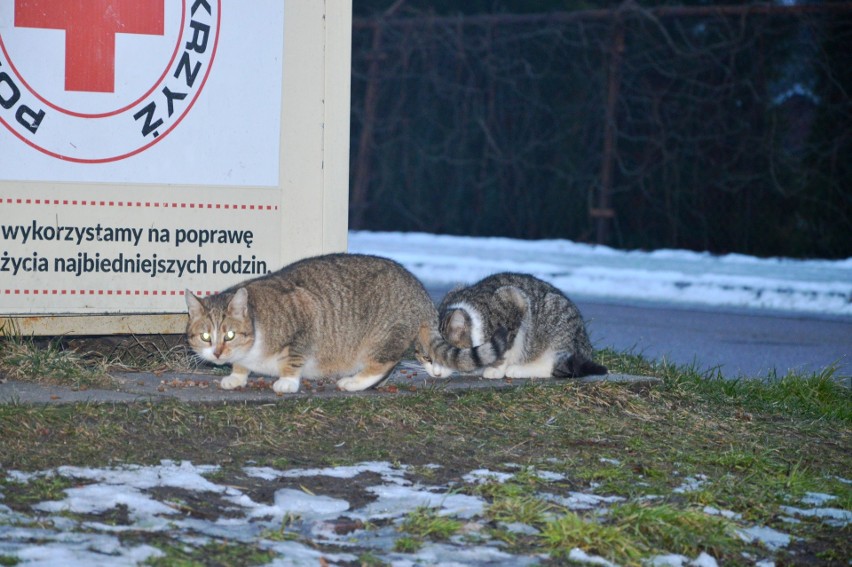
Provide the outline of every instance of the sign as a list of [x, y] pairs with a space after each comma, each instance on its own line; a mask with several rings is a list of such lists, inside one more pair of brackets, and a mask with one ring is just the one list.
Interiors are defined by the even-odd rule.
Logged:
[[[14, 316], [19, 324], [36, 319], [38, 330], [52, 316], [184, 313], [184, 288], [204, 295], [276, 269], [298, 257], [346, 249], [351, 2], [320, 3], [309, 0], [89, 0], [0, 0], [0, 316]], [[73, 328], [86, 327], [85, 319], [76, 318]]]

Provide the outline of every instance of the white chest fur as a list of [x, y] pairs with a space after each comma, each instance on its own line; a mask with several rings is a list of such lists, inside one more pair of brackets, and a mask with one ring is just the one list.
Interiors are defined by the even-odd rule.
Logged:
[[267, 376], [279, 377], [279, 361], [277, 355], [268, 355], [264, 346], [262, 334], [256, 330], [254, 342], [248, 352], [238, 359], [232, 361], [246, 368], [255, 373]]

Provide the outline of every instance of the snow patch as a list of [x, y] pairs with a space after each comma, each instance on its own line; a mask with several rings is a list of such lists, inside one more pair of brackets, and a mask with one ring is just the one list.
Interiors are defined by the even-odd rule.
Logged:
[[836, 496], [828, 494], [823, 493], [811, 492], [806, 492], [805, 496], [800, 499], [800, 502], [807, 505], [814, 505], [819, 506], [831, 500], [836, 499]]
[[529, 273], [554, 285], [569, 295], [754, 308], [852, 316], [852, 258], [837, 261], [778, 258], [758, 258], [735, 254], [721, 256], [681, 250], [624, 251], [602, 246], [582, 244], [564, 240], [517, 240], [505, 238], [464, 237], [417, 233], [389, 233], [350, 231], [348, 240], [349, 251], [389, 257], [399, 262], [424, 281], [446, 284], [470, 284], [495, 272], [510, 271]]
[[694, 476], [686, 477], [681, 485], [673, 489], [673, 493], [682, 493], [698, 491], [707, 481], [707, 475], [699, 474]]
[[599, 565], [605, 567], [619, 567], [616, 563], [611, 562], [603, 557], [591, 555], [579, 548], [573, 548], [569, 553], [569, 560], [580, 563], [595, 565]]
[[836, 527], [845, 527], [852, 523], [852, 512], [846, 510], [834, 508], [815, 508], [805, 509], [789, 506], [781, 506], [780, 510], [785, 513], [801, 517], [808, 517], [821, 519], [826, 524]]
[[744, 541], [751, 543], [757, 541], [771, 551], [776, 551], [789, 545], [791, 541], [791, 537], [789, 535], [769, 527], [761, 526], [754, 526], [754, 527], [738, 530], [737, 533]]

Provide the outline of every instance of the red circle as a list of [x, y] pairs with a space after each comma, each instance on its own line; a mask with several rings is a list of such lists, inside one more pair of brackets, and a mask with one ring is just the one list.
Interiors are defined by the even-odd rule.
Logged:
[[21, 82], [29, 91], [34, 96], [44, 104], [64, 114], [77, 117], [86, 118], [102, 118], [119, 114], [134, 107], [151, 94], [161, 82], [171, 67], [179, 53], [183, 30], [186, 18], [186, 3], [181, 1], [182, 13], [178, 36], [172, 56], [163, 72], [149, 90], [140, 97], [126, 106], [110, 112], [94, 114], [82, 113], [66, 109], [51, 102], [42, 96], [33, 88], [27, 82], [14, 64], [10, 56], [0, 34], [0, 47], [10, 67]]
[[[194, 105], [203, 90], [213, 65], [218, 47], [218, 43], [222, 22], [221, 0], [217, 0], [218, 19], [213, 47], [207, 69], [195, 95], [189, 103], [183, 113], [161, 134], [148, 143], [130, 152], [120, 155], [107, 158], [78, 158], [62, 155], [39, 146], [30, 140], [22, 136], [15, 128], [11, 126], [0, 116], [0, 122], [14, 135], [29, 146], [46, 155], [62, 160], [76, 163], [93, 164], [106, 163], [118, 161], [134, 156], [146, 150], [163, 139], [182, 122]], [[86, 115], [63, 110], [45, 101], [48, 105], [68, 115], [86, 118], [101, 118], [115, 115], [134, 106], [145, 97], [144, 96], [133, 104], [119, 111], [96, 115]], [[186, 0], [183, 4], [181, 32], [179, 35], [177, 47], [179, 48], [181, 39], [183, 35], [183, 26], [185, 22]], [[165, 77], [179, 50], [176, 48], [169, 66], [159, 79]], [[11, 61], [2, 45], [2, 41], [0, 37], [0, 45], [11, 66]], [[154, 91], [160, 82], [147, 92], [145, 96]], [[30, 90], [39, 100], [43, 100], [34, 91]], [[16, 77], [23, 81], [16, 69], [15, 71]]]

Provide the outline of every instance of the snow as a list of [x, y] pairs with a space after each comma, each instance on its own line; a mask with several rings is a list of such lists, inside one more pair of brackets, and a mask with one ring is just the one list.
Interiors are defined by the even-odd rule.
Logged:
[[463, 481], [470, 483], [477, 483], [481, 484], [491, 482], [503, 483], [513, 478], [515, 475], [511, 473], [505, 473], [492, 471], [485, 469], [477, 469], [472, 471], [463, 477]]
[[286, 514], [293, 514], [305, 519], [317, 520], [322, 519], [333, 519], [338, 517], [350, 508], [348, 501], [321, 495], [311, 495], [299, 490], [291, 489], [280, 489], [275, 494], [275, 505]]
[[800, 260], [785, 258], [759, 258], [735, 254], [721, 256], [681, 250], [624, 251], [604, 246], [583, 244], [565, 240], [543, 240], [531, 241], [502, 238], [449, 236], [418, 233], [390, 233], [351, 231], [349, 235], [349, 251], [389, 257], [403, 264], [423, 281], [435, 284], [469, 284], [493, 273], [507, 271], [529, 273], [551, 283], [571, 296], [624, 300], [724, 306], [852, 316], [852, 258], [841, 260]]
[[579, 548], [573, 548], [569, 553], [568, 559], [578, 563], [603, 566], [604, 567], [617, 567], [617, 564], [611, 562], [599, 556], [594, 556], [587, 553]]
[[624, 498], [617, 496], [601, 496], [590, 493], [575, 492], [571, 491], [567, 497], [563, 496], [544, 493], [539, 495], [544, 499], [550, 501], [574, 511], [589, 510], [598, 508], [605, 504], [620, 502], [624, 501]]
[[272, 480], [278, 478], [290, 478], [324, 476], [341, 479], [353, 478], [365, 472], [370, 472], [380, 475], [385, 482], [399, 482], [405, 471], [405, 467], [394, 467], [388, 463], [382, 462], [364, 462], [357, 465], [306, 469], [298, 469], [287, 471], [277, 471], [268, 467], [246, 467], [245, 472], [251, 476], [267, 480]]
[[[305, 565], [351, 563], [358, 561], [357, 549], [366, 549], [394, 565], [537, 565], [545, 556], [515, 555], [483, 529], [487, 503], [483, 498], [461, 492], [456, 485], [426, 486], [406, 477], [409, 465], [367, 461], [350, 466], [280, 470], [269, 467], [243, 467], [242, 472], [273, 489], [271, 502], [257, 502], [239, 487], [220, 484], [204, 476], [219, 471], [219, 467], [164, 460], [158, 465], [126, 465], [108, 468], [65, 467], [37, 472], [5, 471], [7, 480], [23, 483], [57, 476], [74, 481], [59, 499], [34, 503], [31, 513], [15, 511], [0, 502], [0, 556], [12, 557], [27, 565], [139, 565], [164, 553], [126, 534], [155, 533], [181, 545], [198, 548], [215, 540], [255, 544], [278, 555], [269, 565]], [[427, 542], [418, 552], [406, 554], [393, 551], [404, 516], [420, 507], [431, 507], [436, 513], [466, 522], [464, 530], [445, 543]], [[283, 480], [319, 476], [341, 479], [353, 478], [363, 473], [379, 474], [375, 485], [362, 488], [375, 499], [355, 509], [346, 499], [275, 485]], [[538, 492], [535, 496], [573, 510], [592, 510], [594, 515], [605, 513], [608, 506], [625, 500], [621, 497], [569, 491], [564, 495]], [[736, 530], [744, 541], [758, 542], [772, 553], [791, 544], [791, 536], [769, 527], [759, 525]], [[815, 517], [842, 529], [852, 521], [852, 512], [830, 508], [802, 508], [781, 505], [780, 512], [803, 517]], [[675, 554], [647, 558], [648, 565], [715, 567], [717, 559], [703, 552], [695, 559]], [[195, 493], [206, 493], [222, 504], [216, 516], [190, 514], [180, 503], [184, 496], [192, 509]], [[474, 485], [495, 477], [505, 483], [514, 475], [478, 469], [461, 475], [465, 482]], [[574, 562], [596, 565], [613, 565], [609, 560], [574, 548], [568, 557]], [[799, 500], [805, 504], [821, 505], [838, 497], [810, 491]], [[281, 541], [273, 536], [287, 526], [288, 534], [308, 538], [316, 548], [299, 541]], [[516, 534], [538, 534], [533, 526], [515, 523], [501, 526]], [[120, 510], [126, 512], [127, 522], [104, 523], [99, 516]], [[703, 511], [741, 522], [740, 514], [707, 506]], [[565, 476], [524, 468], [519, 470], [558, 482]], [[685, 478], [689, 489], [707, 480], [702, 474]], [[319, 551], [330, 547], [338, 552]]]
[[728, 519], [735, 520], [742, 520], [742, 515], [729, 510], [718, 509], [714, 507], [710, 506], [705, 506], [703, 509], [704, 513], [711, 515], [716, 515], [721, 516]]
[[800, 500], [803, 504], [812, 505], [821, 505], [828, 501], [836, 499], [836, 496], [828, 494], [822, 493], [810, 492], [806, 492], [804, 497]]
[[437, 508], [439, 514], [446, 515], [451, 515], [464, 519], [468, 519], [483, 514], [485, 507], [485, 501], [477, 497], [460, 494], [447, 494], [420, 488], [394, 485], [383, 485], [368, 488], [368, 491], [376, 495], [379, 499], [368, 504], [361, 510], [350, 514], [351, 517], [368, 520], [395, 518], [400, 517], [421, 507]]
[[835, 508], [813, 508], [805, 509], [789, 506], [781, 506], [779, 511], [789, 514], [801, 517], [809, 517], [822, 519], [826, 524], [842, 528], [848, 526], [852, 521], [852, 512], [846, 510]]
[[716, 559], [703, 551], [696, 559], [692, 560], [685, 556], [677, 554], [671, 554], [655, 556], [649, 560], [647, 564], [651, 567], [719, 567]]
[[706, 475], [698, 474], [698, 475], [686, 477], [681, 485], [672, 490], [674, 492], [679, 494], [698, 491], [707, 481]]
[[758, 541], [771, 551], [776, 551], [787, 546], [791, 541], [791, 537], [787, 534], [766, 526], [754, 526], [749, 528], [738, 530], [737, 532], [742, 539], [747, 542]]

